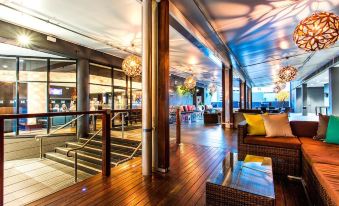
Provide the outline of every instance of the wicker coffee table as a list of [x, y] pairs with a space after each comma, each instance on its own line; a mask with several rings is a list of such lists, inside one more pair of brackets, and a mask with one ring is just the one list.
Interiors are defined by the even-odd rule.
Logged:
[[237, 161], [237, 154], [229, 153], [219, 166], [218, 166], [216, 171], [211, 175], [206, 184], [206, 204], [210, 205], [260, 205], [264, 206], [269, 205], [275, 205], [275, 197], [273, 176], [272, 169], [272, 160], [268, 157], [264, 157], [248, 155], [244, 161]]

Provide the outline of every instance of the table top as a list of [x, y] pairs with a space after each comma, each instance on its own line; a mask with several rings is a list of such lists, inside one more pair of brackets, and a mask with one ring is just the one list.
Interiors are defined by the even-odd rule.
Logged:
[[257, 195], [275, 199], [274, 185], [272, 167], [272, 162], [271, 158], [267, 157], [263, 157], [250, 155], [247, 155], [244, 161], [237, 161], [237, 154], [229, 153], [225, 159], [218, 165], [217, 169], [213, 175], [211, 175], [207, 182], [218, 185], [231, 188], [245, 192], [251, 193]]

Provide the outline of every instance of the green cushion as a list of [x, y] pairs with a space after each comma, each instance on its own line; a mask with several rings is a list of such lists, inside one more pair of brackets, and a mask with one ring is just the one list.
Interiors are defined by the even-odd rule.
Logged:
[[326, 135], [326, 140], [324, 140], [328, 143], [337, 144], [339, 144], [339, 129], [338, 131], [339, 125], [339, 117], [333, 116], [331, 116], [329, 122]]

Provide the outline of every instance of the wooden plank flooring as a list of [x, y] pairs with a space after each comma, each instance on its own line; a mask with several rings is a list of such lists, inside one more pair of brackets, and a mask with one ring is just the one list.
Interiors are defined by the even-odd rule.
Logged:
[[[205, 205], [205, 183], [210, 174], [214, 171], [218, 163], [222, 161], [228, 149], [223, 148], [200, 146], [202, 145], [183, 144], [179, 146], [171, 143], [171, 166], [170, 171], [166, 174], [156, 173], [151, 177], [143, 177], [141, 171], [141, 159], [137, 158], [133, 160], [112, 169], [112, 175], [108, 178], [102, 177], [100, 174], [85, 180], [75, 185], [69, 187], [30, 204], [31, 205], [179, 205]], [[275, 179], [277, 194], [277, 205], [305, 205], [306, 201], [300, 182], [292, 182], [286, 179]]]

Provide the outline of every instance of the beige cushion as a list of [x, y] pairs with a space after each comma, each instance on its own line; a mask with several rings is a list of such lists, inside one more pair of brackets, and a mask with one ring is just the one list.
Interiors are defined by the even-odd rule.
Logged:
[[283, 137], [293, 137], [293, 136], [288, 117], [288, 114], [284, 113], [286, 114], [282, 114], [268, 115], [269, 114], [262, 115], [264, 122], [266, 133], [266, 137], [278, 137], [276, 136]]

